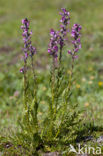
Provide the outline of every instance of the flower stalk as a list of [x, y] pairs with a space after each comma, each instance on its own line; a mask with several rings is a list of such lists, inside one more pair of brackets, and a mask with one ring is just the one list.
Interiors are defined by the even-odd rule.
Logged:
[[68, 101], [71, 95], [71, 88], [73, 85], [73, 79], [74, 67], [75, 59], [79, 58], [78, 57], [77, 52], [78, 54], [79, 49], [81, 49], [80, 35], [81, 37], [80, 30], [83, 28], [78, 24], [74, 24], [72, 28], [71, 34], [72, 38], [73, 38], [72, 43], [74, 47], [73, 50], [69, 50], [68, 52], [69, 56], [70, 54], [72, 59], [71, 67], [71, 71], [70, 78], [68, 86], [68, 94], [69, 94], [67, 99], [66, 102], [67, 104], [68, 102]]
[[[27, 18], [26, 18], [22, 20], [22, 24], [21, 29], [23, 30], [22, 37], [23, 35], [24, 46], [23, 50], [24, 54], [24, 67], [20, 69], [20, 73], [21, 71], [24, 75], [24, 99], [25, 111], [28, 112], [28, 116], [27, 117], [29, 122], [30, 113], [32, 113], [32, 117], [34, 121], [36, 128], [37, 126], [37, 112], [38, 108], [37, 95], [37, 83], [35, 71], [34, 66], [34, 55], [36, 52], [36, 48], [32, 46], [31, 38], [32, 32], [31, 30], [29, 33], [29, 27], [30, 23]], [[28, 57], [32, 58], [31, 59], [31, 69], [33, 74], [34, 86], [34, 91], [33, 98], [34, 98], [33, 100], [34, 110], [30, 110], [30, 107], [28, 103], [28, 87], [27, 72], [27, 65]]]

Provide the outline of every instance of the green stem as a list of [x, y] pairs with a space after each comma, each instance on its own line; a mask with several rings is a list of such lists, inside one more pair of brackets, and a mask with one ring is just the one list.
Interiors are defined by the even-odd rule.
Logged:
[[55, 115], [56, 117], [57, 108], [59, 95], [59, 89], [60, 85], [59, 87], [60, 82], [61, 70], [62, 56], [62, 51], [63, 47], [61, 46], [60, 45], [60, 50], [59, 61], [59, 65], [57, 73], [57, 81], [56, 88], [54, 89], [56, 89], [55, 93], [56, 93], [55, 106]]
[[27, 74], [27, 60], [25, 60], [24, 63], [24, 103], [25, 113], [27, 114], [25, 114], [27, 118], [28, 124], [29, 122], [29, 115], [28, 102], [28, 98], [27, 93], [28, 87]]
[[33, 117], [35, 121], [36, 130], [37, 128], [38, 130], [38, 125], [37, 112], [38, 108], [37, 95], [37, 81], [34, 67], [34, 60], [32, 55], [31, 60], [31, 64], [33, 76], [34, 82], [34, 86], [35, 84], [34, 89], [34, 113], [35, 117]]
[[54, 106], [55, 102], [55, 59], [53, 56], [52, 63], [51, 76], [51, 92], [52, 96], [50, 110], [50, 117], [51, 121], [50, 128], [50, 135], [52, 138], [53, 126], [54, 115], [55, 109], [54, 111], [55, 106], [54, 108], [55, 104]]

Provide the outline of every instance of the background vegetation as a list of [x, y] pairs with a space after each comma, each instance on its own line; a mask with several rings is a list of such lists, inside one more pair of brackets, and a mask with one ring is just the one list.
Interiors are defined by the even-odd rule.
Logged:
[[[22, 103], [22, 75], [19, 71], [22, 63], [21, 59], [22, 55], [22, 48], [23, 44], [21, 35], [22, 33], [20, 29], [21, 23], [21, 19], [26, 17], [30, 19], [31, 23], [31, 28], [33, 32], [33, 36], [32, 39], [34, 44], [38, 50], [38, 56], [36, 64], [38, 71], [41, 84], [39, 86], [40, 90], [39, 95], [41, 99], [40, 107], [41, 113], [38, 115], [42, 116], [42, 112], [45, 112], [47, 109], [45, 101], [43, 94], [48, 91], [48, 82], [44, 79], [48, 77], [49, 63], [49, 56], [47, 51], [47, 47], [49, 42], [49, 34], [50, 28], [58, 29], [58, 22], [60, 18], [58, 12], [62, 7], [66, 7], [70, 12], [73, 23], [80, 23], [82, 26], [82, 49], [79, 54], [79, 60], [77, 61], [76, 76], [75, 74], [76, 81], [74, 81], [76, 91], [74, 94], [75, 97], [74, 100], [75, 103], [75, 98], [79, 105], [81, 111], [85, 109], [83, 116], [85, 119], [85, 123], [92, 122], [93, 124], [92, 130], [95, 137], [97, 137], [103, 133], [100, 129], [103, 125], [103, 114], [102, 116], [103, 108], [103, 56], [102, 52], [103, 48], [103, 6], [103, 1], [101, 0], [54, 0], [50, 1], [46, 0], [9, 0], [0, 0], [0, 137], [9, 135], [19, 129], [16, 123], [17, 119], [21, 115], [23, 106]], [[69, 64], [69, 57], [64, 61]], [[65, 49], [65, 55], [67, 55], [67, 49]], [[89, 127], [86, 132], [87, 134], [89, 131]], [[68, 74], [70, 71], [68, 68]], [[69, 49], [69, 43], [68, 46]]]

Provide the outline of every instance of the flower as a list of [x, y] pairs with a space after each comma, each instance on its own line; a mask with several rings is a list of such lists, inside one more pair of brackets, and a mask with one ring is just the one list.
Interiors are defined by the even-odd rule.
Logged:
[[22, 19], [22, 22], [23, 26], [22, 24], [21, 29], [23, 30], [22, 37], [23, 35], [24, 47], [23, 49], [24, 53], [24, 57], [25, 55], [24, 60], [27, 60], [28, 56], [32, 56], [31, 57], [36, 53], [36, 48], [32, 46], [31, 41], [32, 30], [30, 33], [29, 31], [29, 27], [30, 23], [27, 18], [24, 19]]
[[74, 40], [72, 40], [72, 44], [74, 45], [73, 53], [72, 51], [71, 53], [69, 49], [68, 53], [73, 56], [71, 57], [74, 59], [79, 58], [77, 57], [79, 56], [75, 55], [79, 50], [80, 48], [81, 50], [81, 45], [80, 38], [81, 34], [80, 36], [80, 30], [83, 28], [78, 24], [74, 24], [72, 28], [72, 30], [71, 35]]
[[93, 80], [96, 78], [93, 76], [91, 76], [90, 79]]
[[92, 84], [94, 82], [92, 81], [88, 81], [88, 84]]
[[64, 40], [66, 40], [65, 37], [67, 34], [67, 32], [69, 32], [68, 26], [70, 23], [70, 13], [64, 8], [60, 9], [63, 11], [59, 13], [61, 16], [61, 20], [60, 21], [62, 24], [60, 26], [61, 29], [60, 30], [61, 35], [60, 36], [60, 47], [62, 48], [64, 45]]
[[80, 30], [83, 28], [78, 24], [74, 24], [72, 28], [71, 36], [75, 39], [72, 41], [72, 43], [74, 46], [74, 51], [77, 52], [79, 52], [77, 51], [81, 48], [80, 37]]
[[71, 50], [68, 50], [68, 54], [72, 54]]
[[87, 102], [84, 104], [86, 108], [87, 107], [90, 105], [89, 102]]
[[54, 57], [55, 58], [59, 57], [58, 56], [57, 54], [58, 50], [58, 43], [59, 39], [58, 41], [59, 37], [59, 32], [54, 31], [56, 30], [51, 29], [50, 33], [51, 39], [50, 37], [50, 42], [48, 46], [48, 53]]
[[24, 69], [23, 66], [20, 70], [21, 73], [24, 73]]
[[32, 57], [36, 52], [36, 48], [31, 45], [30, 46], [29, 48], [30, 52], [30, 56]]
[[100, 87], [103, 86], [103, 82], [101, 81], [99, 81], [98, 84]]
[[76, 84], [76, 88], [80, 89], [80, 85], [78, 84]]
[[61, 28], [61, 30], [60, 30], [63, 35], [65, 36], [67, 32], [68, 31], [69, 31], [66, 27], [69, 23], [70, 25], [70, 13], [64, 8], [60, 9], [63, 11], [61, 12], [60, 13], [61, 17], [62, 15], [60, 22], [62, 23]]
[[20, 93], [18, 92], [20, 91], [15, 91], [13, 96], [16, 97], [18, 97]]
[[86, 80], [85, 76], [84, 78], [83, 76], [82, 81], [85, 82]]

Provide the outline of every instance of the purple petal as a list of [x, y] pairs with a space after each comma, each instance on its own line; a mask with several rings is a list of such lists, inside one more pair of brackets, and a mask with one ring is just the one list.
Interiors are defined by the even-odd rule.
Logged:
[[51, 28], [50, 34], [52, 37], [55, 33], [56, 32], [52, 29]]
[[78, 56], [76, 55], [72, 58], [77, 59], [78, 59]]
[[52, 52], [51, 51], [50, 47], [49, 49], [48, 47], [48, 53]]
[[22, 19], [22, 24], [25, 24], [25, 19]]
[[79, 39], [78, 37], [77, 42], [80, 43], [80, 38]]
[[24, 68], [21, 68], [20, 71], [22, 74], [24, 72]]
[[79, 49], [81, 49], [81, 43], [79, 46]]
[[78, 52], [79, 48], [77, 48], [73, 51]]
[[58, 49], [58, 46], [54, 46], [54, 49], [57, 53]]
[[71, 50], [68, 50], [68, 54], [72, 55], [72, 54]]

